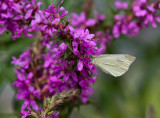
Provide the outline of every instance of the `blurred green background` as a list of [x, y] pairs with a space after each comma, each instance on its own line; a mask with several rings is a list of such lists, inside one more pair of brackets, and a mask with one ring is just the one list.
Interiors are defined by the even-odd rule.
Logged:
[[[95, 92], [90, 99], [93, 103], [91, 104], [81, 106], [79, 110], [76, 108], [72, 114], [71, 118], [160, 118], [160, 27], [153, 29], [154, 28], [142, 29], [138, 35], [134, 37], [122, 37], [111, 42], [107, 49], [108, 53], [115, 53], [128, 54], [136, 56], [136, 60], [131, 66], [128, 72], [122, 76], [118, 78], [114, 78], [106, 74], [99, 70], [99, 74], [96, 82], [93, 87]], [[15, 78], [13, 65], [11, 65], [12, 55], [17, 57], [34, 41], [31, 39], [29, 40], [22, 36], [19, 40], [13, 41], [10, 34], [6, 33], [0, 36], [0, 118], [9, 118], [14, 114], [16, 110], [20, 108], [20, 102], [15, 100], [15, 90], [12, 84]], [[105, 14], [108, 23], [113, 16], [110, 8], [114, 8], [114, 0], [95, 0], [94, 8], [99, 12]], [[64, 0], [63, 6], [71, 13], [72, 12], [80, 13], [82, 10], [83, 0]], [[44, 9], [53, 2], [55, 6], [59, 4], [60, 0], [42, 0], [43, 4], [41, 8]], [[13, 116], [12, 118], [17, 118], [17, 116]], [[131, 0], [127, 1], [131, 3]], [[10, 114], [12, 115], [5, 115]]]

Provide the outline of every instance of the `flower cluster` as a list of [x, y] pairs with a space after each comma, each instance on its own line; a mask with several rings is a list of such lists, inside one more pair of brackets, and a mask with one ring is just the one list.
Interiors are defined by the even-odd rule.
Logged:
[[141, 20], [143, 26], [144, 25], [148, 25], [150, 23], [154, 28], [157, 27], [156, 21], [157, 22], [159, 22], [160, 24], [160, 19], [159, 15], [158, 17], [156, 13], [157, 11], [156, 4], [154, 5], [155, 4], [148, 5], [147, 3], [149, 2], [146, 0], [135, 0], [132, 7], [132, 10], [134, 14], [137, 18]]
[[[137, 35], [140, 29], [143, 28], [148, 27], [149, 23], [153, 26], [151, 27], [157, 27], [157, 26], [156, 22], [160, 22], [160, 17], [158, 16], [157, 15], [157, 9], [156, 4], [148, 4], [148, 1], [146, 0], [135, 0], [132, 5], [131, 7], [132, 7], [129, 15], [123, 13], [123, 15], [116, 14], [114, 17], [114, 19], [116, 22], [113, 27], [113, 31], [112, 32], [114, 37], [117, 38], [122, 34], [127, 34], [131, 36], [136, 35]], [[127, 8], [127, 3], [122, 2], [118, 1], [118, 4], [116, 0], [115, 4], [118, 9]]]
[[[114, 15], [113, 22], [111, 26], [110, 25], [105, 27], [104, 26], [103, 22], [105, 19], [104, 15], [96, 15], [99, 13], [95, 12], [95, 14], [96, 14], [94, 19], [88, 18], [87, 20], [84, 12], [81, 13], [80, 16], [74, 13], [72, 15], [72, 20], [71, 24], [74, 26], [79, 27], [84, 27], [89, 28], [92, 33], [96, 34], [96, 39], [100, 41], [98, 42], [101, 42], [101, 47], [105, 47], [103, 48], [104, 50], [109, 41], [113, 39], [114, 38], [118, 38], [122, 35], [120, 34], [126, 35], [133, 36], [138, 34], [140, 29], [143, 28], [148, 27], [149, 23], [153, 26], [151, 27], [157, 27], [157, 26], [156, 22], [160, 22], [160, 18], [157, 14], [159, 7], [157, 4], [149, 4], [147, 0], [134, 0], [133, 4], [132, 4], [131, 8], [129, 8], [129, 4], [126, 2], [122, 2], [118, 0], [116, 0], [115, 3], [115, 5], [118, 11], [117, 10], [117, 14]], [[102, 31], [98, 31], [95, 29], [98, 29], [97, 26], [101, 26], [105, 28], [102, 29]], [[102, 22], [100, 22], [97, 20], [97, 16], [101, 16], [99, 17]], [[90, 24], [87, 22], [90, 21]], [[126, 10], [127, 12], [124, 11]]]
[[[56, 32], [56, 29], [52, 26], [54, 25], [58, 22], [60, 22], [60, 18], [62, 18], [69, 12], [67, 11], [66, 11], [64, 7], [60, 7], [60, 6], [63, 2], [63, 0], [59, 6], [57, 11], [53, 5], [52, 4], [49, 8], [49, 9], [43, 11], [39, 9], [41, 2], [36, 3], [36, 0], [31, 0], [33, 1], [27, 0], [17, 0], [19, 1], [13, 0], [4, 0], [0, 1], [0, 34], [4, 33], [7, 30], [11, 32], [12, 34], [12, 39], [14, 39], [14, 40], [20, 37], [22, 33], [28, 37], [34, 37], [33, 32], [40, 31], [48, 37], [48, 36], [51, 37], [52, 36], [52, 32]], [[60, 15], [59, 14], [60, 11], [63, 11]]]
[[[53, 96], [55, 93], [65, 91], [63, 90], [68, 90], [72, 88], [79, 89], [81, 90], [81, 98], [83, 103], [87, 103], [87, 98], [93, 93], [93, 89], [89, 86], [94, 83], [96, 79], [93, 75], [98, 73], [95, 67], [91, 62], [90, 56], [97, 55], [101, 53], [96, 46], [94, 39], [92, 39], [94, 35], [90, 34], [88, 30], [82, 29], [74, 29], [71, 27], [69, 27], [68, 31], [71, 37], [70, 42], [66, 43], [61, 43], [59, 46], [59, 41], [53, 41], [48, 44], [44, 46], [45, 50], [45, 53], [32, 52], [35, 49], [31, 49], [24, 52], [18, 59], [14, 57], [12, 63], [20, 66], [16, 70], [17, 79], [14, 83], [14, 85], [18, 90], [17, 99], [24, 100], [22, 107], [22, 111], [30, 104], [34, 110], [38, 110], [38, 106], [35, 101], [37, 99], [42, 101], [45, 97], [49, 96]], [[33, 57], [30, 55], [35, 55]]]
[[102, 14], [100, 14], [96, 11], [94, 11], [94, 14], [95, 18], [88, 18], [87, 20], [86, 15], [86, 14], [87, 13], [83, 12], [79, 15], [75, 14], [77, 13], [72, 13], [72, 16], [71, 25], [77, 28], [89, 28], [91, 32], [95, 34], [96, 38], [95, 40], [96, 44], [100, 44], [100, 49], [102, 53], [106, 48], [106, 46], [111, 39], [111, 35], [110, 37], [108, 30], [107, 30], [105, 35], [102, 31], [99, 31], [95, 32], [95, 30], [99, 24], [100, 25], [105, 19], [105, 16]]
[[115, 15], [114, 18], [116, 22], [113, 27], [112, 33], [113, 33], [114, 38], [118, 38], [121, 34], [125, 35], [129, 35], [132, 36], [138, 34], [140, 28], [138, 23], [134, 21], [131, 21], [130, 17], [128, 16], [127, 16], [123, 15], [125, 16]]
[[120, 10], [124, 9], [128, 9], [128, 3], [126, 2], [122, 2], [118, 0], [116, 0], [115, 3], [116, 8], [118, 8]]
[[91, 18], [88, 18], [87, 20], [85, 12], [83, 12], [79, 15], [75, 14], [77, 13], [72, 13], [72, 18], [71, 22], [72, 26], [76, 26], [77, 28], [81, 27], [85, 27], [85, 28], [94, 26], [98, 24], [99, 24], [99, 22], [104, 20], [105, 18], [106, 17], [102, 14], [98, 14], [97, 11], [94, 11], [95, 17], [95, 19]]
[[1, 0], [0, 3], [0, 34], [4, 33], [7, 30], [11, 32], [12, 34], [12, 39], [16, 39], [20, 37], [23, 32], [27, 37], [33, 37], [34, 35], [29, 32], [32, 32], [32, 26], [30, 25], [33, 19], [34, 20], [35, 20], [38, 14], [42, 14], [41, 10], [39, 10], [39, 8], [41, 4], [41, 2], [36, 3], [36, 0], [29, 1], [27, 0]]
[[[37, 40], [36, 44], [32, 45], [29, 50], [26, 51], [18, 58], [13, 57], [12, 65], [13, 64], [19, 67], [16, 70], [16, 74], [17, 78], [15, 82], [14, 81], [14, 85], [18, 90], [17, 99], [24, 100], [24, 102], [21, 109], [24, 116], [30, 115], [32, 113], [24, 110], [27, 108], [30, 112], [30, 105], [34, 111], [38, 111], [39, 108], [36, 100], [41, 101], [46, 97], [55, 95], [57, 92], [61, 92], [65, 90], [78, 89], [82, 92], [79, 96], [84, 104], [87, 102], [87, 98], [89, 98], [93, 92], [93, 89], [89, 86], [95, 83], [96, 77], [92, 75], [98, 74], [95, 66], [91, 62], [91, 57], [101, 54], [103, 50], [98, 49], [96, 46], [96, 42], [93, 38], [95, 34], [90, 34], [88, 29], [82, 28], [73, 28], [72, 26], [60, 23], [60, 19], [64, 17], [67, 13], [66, 11], [61, 13], [61, 15], [58, 14], [60, 10], [64, 10], [64, 7], [59, 8], [58, 6], [59, 11], [57, 10], [51, 5], [48, 10], [46, 9], [43, 16], [49, 19], [49, 23], [47, 20], [43, 20], [42, 27], [46, 30], [40, 30], [43, 38], [44, 36], [44, 40], [41, 38]], [[38, 32], [40, 27], [38, 26]], [[53, 40], [47, 40], [53, 38]]]

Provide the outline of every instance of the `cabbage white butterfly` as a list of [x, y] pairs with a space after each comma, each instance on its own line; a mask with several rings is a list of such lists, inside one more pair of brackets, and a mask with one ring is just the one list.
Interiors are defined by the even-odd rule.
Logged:
[[135, 59], [135, 58], [136, 57], [125, 54], [103, 54], [92, 58], [92, 63], [106, 73], [111, 75], [115, 77], [117, 77], [123, 75], [129, 68], [129, 67], [131, 64]]

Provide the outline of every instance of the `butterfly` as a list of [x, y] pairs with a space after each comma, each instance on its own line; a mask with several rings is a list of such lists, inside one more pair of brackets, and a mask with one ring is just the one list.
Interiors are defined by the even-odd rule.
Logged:
[[104, 72], [115, 77], [121, 76], [122, 75], [128, 70], [130, 65], [132, 64], [136, 57], [126, 54], [103, 54], [92, 58], [92, 63], [99, 68]]

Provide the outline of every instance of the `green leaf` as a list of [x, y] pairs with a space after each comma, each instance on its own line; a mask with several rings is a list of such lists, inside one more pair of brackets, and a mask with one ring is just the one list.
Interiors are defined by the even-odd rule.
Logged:
[[67, 47], [65, 54], [64, 55], [64, 59], [68, 59], [66, 58], [71, 54], [71, 50], [68, 48]]
[[65, 42], [70, 50], [72, 51], [72, 46], [70, 42], [69, 41], [65, 41]]

